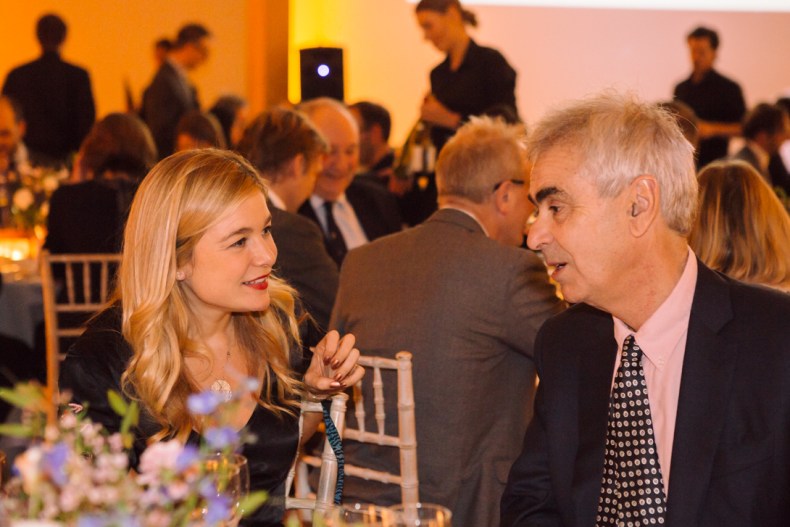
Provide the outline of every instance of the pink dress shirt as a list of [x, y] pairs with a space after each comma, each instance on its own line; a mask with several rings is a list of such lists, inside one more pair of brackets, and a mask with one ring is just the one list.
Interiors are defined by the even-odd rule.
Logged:
[[614, 376], [621, 359], [623, 343], [627, 336], [633, 334], [636, 342], [643, 351], [643, 364], [659, 461], [662, 472], [665, 494], [668, 498], [672, 452], [683, 363], [685, 352], [690, 314], [697, 278], [697, 262], [694, 254], [689, 248], [687, 262], [680, 279], [671, 293], [663, 303], [636, 332], [614, 316], [614, 334], [618, 347]]

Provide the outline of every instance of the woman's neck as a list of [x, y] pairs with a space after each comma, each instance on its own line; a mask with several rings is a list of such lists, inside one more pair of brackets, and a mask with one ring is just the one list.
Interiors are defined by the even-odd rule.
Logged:
[[451, 47], [448, 54], [450, 59], [450, 69], [455, 72], [461, 65], [463, 61], [470, 43], [471, 39], [464, 31], [455, 43]]

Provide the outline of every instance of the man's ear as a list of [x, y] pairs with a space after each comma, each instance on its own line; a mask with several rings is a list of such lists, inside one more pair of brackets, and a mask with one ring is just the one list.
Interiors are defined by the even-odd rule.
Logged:
[[306, 161], [304, 156], [302, 153], [298, 153], [294, 158], [287, 162], [284, 168], [287, 174], [286, 179], [289, 179], [300, 176], [305, 173], [306, 167]]
[[658, 183], [654, 176], [650, 175], [641, 175], [630, 184], [628, 189], [629, 195], [628, 209], [630, 229], [635, 236], [639, 237], [645, 234], [653, 222], [660, 213], [660, 193]]

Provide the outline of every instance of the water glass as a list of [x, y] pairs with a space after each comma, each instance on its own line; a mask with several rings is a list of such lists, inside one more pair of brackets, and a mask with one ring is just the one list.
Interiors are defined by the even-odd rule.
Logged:
[[227, 454], [218, 453], [204, 462], [204, 471], [206, 476], [211, 478], [216, 486], [218, 494], [221, 493], [230, 498], [232, 517], [222, 525], [228, 527], [236, 527], [245, 512], [241, 507], [241, 501], [248, 495], [250, 482], [249, 469], [246, 457], [239, 454]]
[[389, 507], [384, 513], [384, 527], [451, 527], [451, 520], [452, 514], [450, 510], [443, 506], [435, 504], [423, 504], [419, 503], [415, 505], [404, 505], [402, 504]]

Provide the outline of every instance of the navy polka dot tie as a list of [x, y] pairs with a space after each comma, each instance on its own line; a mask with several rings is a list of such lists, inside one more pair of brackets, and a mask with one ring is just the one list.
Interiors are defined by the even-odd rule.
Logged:
[[596, 527], [614, 526], [621, 527], [639, 527], [665, 524], [666, 502], [661, 471], [657, 453], [644, 371], [641, 364], [642, 350], [635, 342], [633, 335], [629, 335], [624, 342], [622, 357], [616, 376], [611, 395], [606, 439], [602, 485], [597, 514]]

